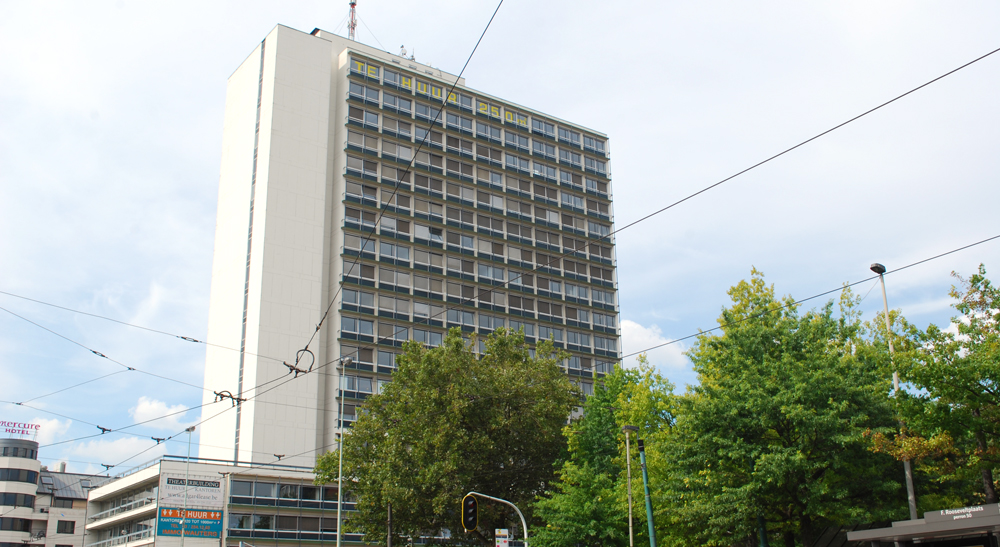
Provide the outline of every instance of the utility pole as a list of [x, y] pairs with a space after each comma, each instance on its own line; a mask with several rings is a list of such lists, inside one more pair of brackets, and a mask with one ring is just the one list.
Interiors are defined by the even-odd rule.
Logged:
[[181, 535], [180, 546], [184, 547], [184, 539], [186, 534], [188, 505], [188, 493], [190, 480], [189, 475], [191, 443], [191, 435], [195, 429], [195, 426], [190, 426], [184, 430], [188, 433], [188, 449], [186, 462], [184, 500], [184, 505], [181, 523]]
[[356, 28], [357, 24], [356, 19], [356, 0], [349, 0], [350, 10], [349, 16], [348, 31], [348, 39], [355, 42], [356, 36]]
[[644, 446], [644, 442], [641, 438], [637, 440], [639, 450], [641, 465], [643, 482], [645, 494], [645, 501], [650, 547], [656, 547], [656, 540], [651, 499], [645, 455]]
[[[886, 338], [888, 343], [890, 356], [890, 361], [892, 361], [894, 354], [894, 349], [891, 336], [892, 334], [884, 280], [885, 266], [879, 263], [873, 263], [869, 269], [879, 275], [883, 298], [885, 323], [886, 327]], [[910, 461], [907, 459], [903, 461], [904, 467], [904, 473], [907, 491], [909, 511], [911, 520], [917, 520], [917, 508], [912, 469]], [[899, 386], [899, 379], [898, 372], [894, 369], [893, 376], [894, 397], [898, 396]]]
[[387, 547], [392, 547], [392, 511], [391, 502], [387, 504]]
[[628, 511], [629, 515], [628, 519], [629, 531], [629, 546], [634, 547], [633, 520], [633, 505], [631, 484], [630, 447], [630, 441], [629, 434], [632, 430], [637, 432], [640, 429], [636, 426], [625, 425], [622, 429], [626, 437], [626, 452], [627, 474]]

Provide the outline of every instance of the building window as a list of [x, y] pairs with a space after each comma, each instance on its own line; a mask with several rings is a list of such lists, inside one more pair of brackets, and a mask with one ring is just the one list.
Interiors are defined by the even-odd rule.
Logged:
[[602, 174], [606, 174], [606, 162], [587, 157], [585, 159], [585, 168], [590, 171]]
[[589, 150], [605, 154], [605, 142], [602, 140], [587, 136], [584, 136], [583, 140], [584, 142], [584, 147]]
[[590, 234], [602, 237], [606, 236], [610, 234], [610, 227], [606, 225], [592, 221], [588, 221], [588, 230]]
[[450, 151], [469, 156], [473, 155], [473, 143], [469, 141], [448, 135], [446, 138], [447, 149]]
[[567, 142], [579, 146], [580, 144], [580, 133], [564, 128], [560, 127], [558, 130], [558, 137], [560, 142]]
[[534, 337], [535, 335], [535, 324], [522, 322], [511, 318], [510, 323], [510, 328], [515, 331], [523, 331], [525, 336]]
[[[38, 473], [33, 471], [18, 469], [0, 469], [0, 481], [26, 482], [27, 483], [37, 484], [38, 480]], [[51, 477], [43, 477], [47, 478], [51, 481]]]
[[405, 272], [379, 267], [379, 280], [380, 284], [388, 284], [399, 287], [409, 288], [410, 284], [409, 279], [409, 274]]
[[344, 277], [358, 277], [369, 280], [374, 280], [375, 276], [375, 271], [374, 266], [359, 263], [346, 257], [343, 262], [344, 268]]
[[406, 89], [412, 89], [412, 78], [408, 76], [398, 73], [392, 71], [386, 70], [384, 74], [384, 83], [387, 84]]
[[532, 133], [540, 133], [548, 136], [554, 138], [556, 137], [554, 125], [545, 121], [532, 118]]
[[553, 181], [557, 180], [556, 175], [557, 171], [554, 167], [537, 162], [533, 162], [533, 175], [541, 177]]
[[360, 60], [352, 58], [351, 61], [351, 72], [357, 74], [369, 77], [375, 79], [379, 78], [380, 67], [376, 65], [370, 64]]
[[566, 192], [562, 192], [562, 204], [567, 206], [574, 207], [579, 209], [583, 209], [584, 205], [584, 201], [582, 197]]
[[511, 123], [523, 127], [527, 127], [527, 117], [525, 115], [508, 109], [505, 112], [504, 120], [505, 118], [506, 123]]
[[560, 147], [559, 154], [559, 159], [560, 163], [566, 164], [570, 164], [579, 167], [581, 164], [581, 154]]
[[509, 299], [510, 308], [524, 311], [533, 312], [534, 310], [534, 299], [511, 295]]
[[452, 183], [447, 183], [447, 195], [471, 203], [475, 201], [475, 191], [471, 188]]
[[454, 309], [449, 309], [447, 312], [447, 319], [449, 323], [464, 325], [475, 327], [475, 320], [474, 313], [462, 310]]
[[482, 281], [487, 279], [502, 282], [505, 280], [505, 272], [504, 268], [485, 263], [479, 263], [479, 279]]
[[593, 289], [592, 292], [594, 301], [597, 302], [612, 305], [614, 305], [614, 293], [609, 291], [605, 291], [597, 289]]
[[567, 331], [567, 343], [570, 344], [583, 347], [590, 347], [590, 337], [588, 334], [571, 331]]
[[587, 208], [589, 212], [591, 212], [603, 215], [609, 215], [609, 208], [608, 204], [592, 199], [587, 199]]
[[358, 348], [358, 347], [342, 345], [341, 348], [341, 357], [352, 357], [357, 362], [368, 364], [373, 363], [373, 350], [369, 348]]
[[416, 93], [427, 96], [434, 99], [441, 100], [443, 99], [443, 91], [442, 87], [426, 82], [418, 80], [416, 83]]
[[501, 131], [499, 128], [480, 122], [476, 122], [476, 128], [477, 136], [498, 142], [501, 142]]
[[556, 342], [563, 342], [563, 330], [542, 325], [539, 325], [539, 337], [542, 339], [550, 339]]
[[613, 352], [617, 352], [617, 341], [616, 339], [600, 337], [601, 336], [595, 336], [594, 339], [596, 349]]
[[394, 369], [396, 366], [395, 358], [396, 360], [396, 354], [390, 352], [379, 350], [378, 353], [378, 366], [386, 368]]
[[351, 156], [348, 156], [347, 167], [348, 172], [353, 172], [352, 174], [369, 176], [373, 177], [377, 177], [378, 173], [378, 162], [363, 159]]
[[52, 502], [51, 506], [59, 508], [73, 508], [73, 500], [65, 498], [55, 498]]
[[342, 331], [346, 333], [352, 333], [358, 335], [374, 336], [374, 322], [366, 320], [358, 319], [351, 317], [343, 317], [342, 324]]
[[566, 296], [572, 297], [584, 300], [588, 298], [588, 288], [584, 286], [580, 286], [568, 283], [566, 283]]
[[496, 118], [501, 118], [501, 110], [499, 106], [490, 104], [486, 102], [479, 100], [477, 103], [477, 109], [479, 113], [487, 115]]
[[443, 294], [443, 282], [439, 279], [416, 275], [414, 277], [414, 289], [417, 290], [423, 291], [430, 294], [441, 295]]
[[[531, 289], [534, 285], [534, 276], [531, 274], [519, 272], [512, 270], [510, 274], [510, 283], [512, 286]], [[523, 309], [532, 310], [535, 308], [532, 307]]]
[[415, 176], [415, 187], [422, 188], [428, 191], [440, 194], [443, 190], [443, 184], [441, 180], [432, 178], [419, 174]]
[[75, 534], [75, 521], [61, 521], [57, 521], [57, 527], [56, 531], [60, 534]]
[[441, 333], [414, 328], [413, 331], [413, 339], [418, 342], [428, 346], [435, 347], [441, 345], [443, 338]]
[[536, 182], [534, 192], [537, 197], [539, 197], [556, 202], [558, 201], [558, 191], [554, 188], [549, 187], [542, 184], [537, 184]]
[[608, 191], [608, 184], [588, 178], [586, 180], [586, 186], [588, 191], [601, 193], [606, 195]]
[[274, 515], [253, 515], [253, 528], [256, 530], [274, 530]]
[[530, 172], [530, 165], [528, 160], [511, 154], [507, 154], [506, 159], [506, 164], [508, 168], [518, 170], [526, 173]]
[[505, 134], [505, 142], [507, 146], [516, 148], [527, 152], [529, 149], [529, 139], [521, 135], [511, 131], [507, 131]]
[[571, 185], [578, 188], [582, 188], [583, 184], [583, 180], [581, 176], [577, 174], [562, 170], [560, 170], [560, 183]]
[[380, 256], [408, 262], [410, 258], [410, 248], [406, 246], [391, 244], [393, 243], [380, 242]]
[[474, 237], [452, 230], [447, 233], [447, 244], [471, 251], [474, 250]]
[[543, 156], [554, 160], [556, 157], [556, 150], [554, 146], [543, 141], [537, 140], [533, 140], [533, 150], [534, 154]]
[[446, 116], [447, 127], [454, 128], [464, 132], [472, 133], [473, 128], [472, 120], [449, 112]]
[[352, 391], [362, 393], [372, 393], [373, 383], [372, 378], [364, 376], [346, 375], [341, 376], [341, 389], [345, 391]]
[[354, 82], [350, 82], [349, 89], [349, 96], [357, 98], [366, 101], [371, 101], [377, 104], [379, 99], [379, 90], [375, 88], [371, 88]]
[[468, 110], [472, 110], [473, 106], [473, 101], [472, 97], [465, 95], [452, 92], [448, 97], [448, 103], [456, 105], [460, 107]]
[[466, 178], [471, 181], [474, 171], [472, 165], [454, 160], [449, 158], [446, 162], [446, 169], [449, 175], [459, 178]]
[[594, 325], [614, 329], [616, 326], [616, 317], [613, 315], [607, 315], [598, 313], [594, 313]]
[[538, 277], [538, 289], [546, 291], [553, 293], [562, 293], [562, 283], [559, 281], [542, 277]]
[[378, 129], [378, 113], [365, 110], [351, 105], [348, 109], [348, 115], [349, 121], [352, 121], [373, 129]]
[[532, 227], [508, 222], [507, 225], [507, 231], [509, 235], [512, 235], [523, 239], [530, 240], [532, 239]]
[[410, 301], [405, 299], [401, 299], [383, 295], [379, 295], [379, 310], [396, 314], [409, 315]]
[[479, 324], [480, 328], [494, 330], [505, 326], [505, 322], [504, 318], [485, 314], [479, 314]]
[[[0, 506], [19, 507], [27, 507], [34, 508], [35, 496], [26, 494], [8, 493], [2, 493], [0, 496]], [[56, 498], [52, 505], [54, 507], [63, 507], [72, 508], [72, 500], [61, 498]], [[68, 502], [70, 505], [60, 505], [56, 503]]]
[[441, 113], [440, 107], [435, 107], [418, 102], [415, 105], [415, 114], [417, 118], [420, 118], [433, 123], [439, 122]]
[[440, 321], [443, 320], [444, 311], [442, 306], [420, 302], [414, 302], [413, 306], [415, 318], [432, 319]]
[[412, 125], [410, 123], [401, 121], [391, 118], [385, 118], [384, 123], [383, 132], [389, 132], [394, 133], [398, 136], [408, 140], [411, 136]]
[[417, 224], [415, 226], [415, 237], [430, 242], [443, 243], [443, 230], [439, 228], [425, 226]]
[[427, 266], [431, 266], [439, 268], [443, 267], [443, 255], [439, 253], [435, 253], [417, 249], [414, 252], [414, 262], [417, 264], [421, 264]]

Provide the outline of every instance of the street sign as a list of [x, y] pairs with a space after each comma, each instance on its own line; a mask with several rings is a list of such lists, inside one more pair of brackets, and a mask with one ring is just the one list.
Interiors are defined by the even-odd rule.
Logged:
[[495, 547], [509, 547], [509, 543], [510, 535], [508, 529], [495, 529]]

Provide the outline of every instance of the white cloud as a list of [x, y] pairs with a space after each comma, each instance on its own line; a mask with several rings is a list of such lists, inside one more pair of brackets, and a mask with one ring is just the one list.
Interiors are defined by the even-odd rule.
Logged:
[[[135, 423], [144, 422], [148, 420], [154, 420], [144, 425], [152, 428], [176, 431], [186, 428], [188, 424], [181, 421], [186, 414], [188, 407], [182, 404], [169, 406], [164, 402], [141, 395], [135, 407], [130, 408], [129, 412]], [[163, 416], [167, 416], [162, 419], [155, 419]]]
[[[165, 443], [157, 444], [148, 438], [132, 437], [120, 437], [115, 439], [103, 438], [76, 444], [69, 452], [69, 460], [82, 460], [117, 466], [109, 470], [111, 474], [119, 473], [135, 466], [162, 456], [167, 452]], [[105, 473], [105, 468], [90, 464], [84, 469], [77, 472], [90, 473]]]
[[55, 419], [36, 418], [30, 421], [40, 426], [36, 440], [41, 445], [47, 445], [53, 443], [56, 438], [68, 431], [73, 422], [72, 420], [67, 420], [63, 421]]
[[[621, 325], [623, 354], [628, 354], [665, 343], [670, 341], [663, 336], [660, 327], [655, 324], [646, 327], [636, 322], [629, 320], [622, 320]], [[649, 351], [648, 356], [652, 365], [668, 370], [673, 370], [690, 367], [690, 361], [682, 354], [689, 348], [682, 341]], [[626, 362], [626, 367], [631, 363]]]

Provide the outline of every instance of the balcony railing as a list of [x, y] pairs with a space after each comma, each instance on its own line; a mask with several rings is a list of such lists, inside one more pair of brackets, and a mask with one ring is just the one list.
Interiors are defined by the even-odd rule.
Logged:
[[147, 497], [104, 511], [100, 512], [89, 517], [92, 522], [108, 518], [136, 509], [150, 505], [155, 504], [157, 498], [151, 497]]

